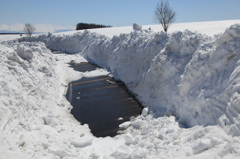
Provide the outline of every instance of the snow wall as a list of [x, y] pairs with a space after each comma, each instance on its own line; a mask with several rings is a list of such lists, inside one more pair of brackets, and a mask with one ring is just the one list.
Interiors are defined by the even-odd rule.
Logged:
[[237, 24], [232, 26], [221, 35], [211, 37], [190, 31], [178, 32], [171, 34], [167, 34], [163, 32], [159, 33], [143, 30], [136, 30], [129, 34], [123, 34], [110, 38], [86, 31], [69, 36], [56, 36], [52, 35], [46, 36], [41, 36], [29, 39], [26, 38], [22, 40], [39, 41], [43, 41], [48, 48], [72, 54], [79, 53], [92, 62], [106, 69], [112, 73], [116, 79], [123, 81], [142, 103], [144, 106], [148, 107], [154, 116], [173, 115], [183, 124], [189, 127], [197, 125], [219, 125], [225, 129], [231, 135], [240, 135], [240, 25]]

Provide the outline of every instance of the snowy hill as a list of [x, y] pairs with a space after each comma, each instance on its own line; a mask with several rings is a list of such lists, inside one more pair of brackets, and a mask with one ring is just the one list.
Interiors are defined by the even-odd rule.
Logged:
[[[133, 31], [132, 27], [111, 28], [76, 32], [66, 32], [64, 34], [44, 35], [19, 39], [19, 41], [9, 41], [0, 43], [0, 70], [0, 128], [1, 132], [0, 139], [0, 158], [44, 158], [101, 158], [132, 159], [147, 158], [151, 159], [160, 158], [239, 158], [240, 154], [240, 64], [240, 20], [232, 21], [174, 24], [170, 30], [169, 34], [158, 32], [159, 26], [143, 26], [143, 30]], [[112, 138], [96, 138], [92, 136], [86, 125], [82, 126], [75, 120], [69, 112], [70, 105], [64, 97], [64, 91], [69, 81], [83, 77], [93, 73], [78, 73], [67, 67], [66, 63], [72, 60], [85, 62], [84, 58], [101, 66], [109, 71], [115, 78], [123, 81], [142, 103], [146, 107], [141, 116], [120, 126], [125, 129], [125, 133]], [[62, 51], [71, 55], [54, 55], [46, 48]], [[94, 74], [106, 72], [98, 69]]]
[[[169, 29], [169, 33], [172, 33], [176, 31], [183, 31], [187, 29], [187, 30], [196, 31], [200, 33], [212, 36], [215, 34], [223, 33], [224, 32], [226, 28], [231, 27], [229, 26], [238, 23], [240, 23], [240, 20], [227, 20], [225, 21], [217, 21], [201, 22], [181, 23], [175, 23], [171, 25]], [[92, 32], [107, 36], [108, 37], [113, 37], [114, 35], [118, 36], [121, 34], [128, 34], [132, 32], [132, 26], [126, 26], [124, 27], [116, 27], [97, 29], [91, 29], [88, 31]], [[142, 29], [149, 30], [149, 27], [152, 31], [157, 32], [163, 31], [163, 30], [161, 26], [162, 25], [146, 25], [142, 26]], [[55, 35], [71, 35], [77, 32], [85, 32], [83, 31], [69, 31], [71, 32], [66, 32], [58, 33]]]
[[[227, 20], [223, 21], [216, 21], [202, 22], [182, 23], [178, 23], [172, 24], [169, 30], [169, 33], [172, 33], [176, 31], [183, 31], [187, 29], [188, 30], [194, 31], [211, 36], [224, 32], [226, 28], [233, 24], [240, 23], [240, 20]], [[45, 32], [45, 33], [49, 32], [53, 33], [54, 31], [54, 35], [74, 35], [72, 34], [79, 32], [83, 34], [84, 30], [79, 31], [63, 31], [64, 29], [67, 30], [74, 30], [74, 28], [61, 26], [55, 26], [47, 24], [43, 25], [36, 25], [37, 29], [36, 31], [41, 32]], [[121, 34], [128, 34], [132, 32], [132, 26], [124, 26], [122, 27], [115, 27], [107, 28], [95, 29], [91, 29], [88, 31], [95, 33], [96, 33], [107, 36], [108, 37], [118, 36]], [[8, 26], [4, 25], [0, 26], [0, 31], [6, 29], [8, 32], [13, 30], [18, 32], [23, 30], [18, 30], [15, 28], [22, 28], [25, 26], [22, 24], [14, 24], [16, 25]], [[153, 32], [158, 32], [163, 31], [161, 25], [145, 25], [141, 28], [149, 31], [149, 27]], [[20, 37], [17, 35], [12, 35], [6, 36], [0, 35], [0, 42], [6, 40], [11, 40]]]
[[93, 33], [87, 31], [69, 36], [59, 37], [52, 36], [48, 40], [46, 44], [48, 48], [59, 50], [70, 53], [80, 53], [89, 60], [107, 69], [113, 74], [115, 78], [122, 80], [138, 97], [141, 102], [147, 107], [152, 108], [153, 114], [174, 114], [184, 124], [188, 126], [203, 125], [211, 125], [219, 123], [226, 126], [230, 134], [240, 135], [240, 131], [238, 119], [238, 114], [240, 113], [238, 97], [236, 102], [236, 94], [238, 91], [238, 72], [239, 47], [240, 25], [234, 25], [228, 29], [221, 35], [214, 37], [210, 37], [190, 31], [175, 32], [170, 35], [165, 34], [164, 32], [158, 33], [151, 32], [147, 30], [133, 32], [129, 34], [122, 34], [118, 37], [116, 36], [111, 39], [104, 36]]

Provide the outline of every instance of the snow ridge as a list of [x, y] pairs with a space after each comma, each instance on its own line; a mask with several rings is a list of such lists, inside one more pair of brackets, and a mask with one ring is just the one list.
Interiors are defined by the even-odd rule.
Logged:
[[0, 121], [0, 159], [11, 158], [29, 159], [32, 158], [57, 158], [80, 156], [82, 153], [74, 154], [73, 144], [70, 143], [80, 136], [77, 132], [85, 133], [85, 137], [91, 134], [86, 126], [79, 126], [79, 124], [69, 113], [71, 106], [63, 96], [64, 92], [64, 81], [60, 75], [63, 73], [50, 50], [46, 48], [44, 43], [38, 42], [24, 42], [18, 43], [6, 42], [1, 44], [0, 57], [1, 62], [0, 65]]
[[48, 48], [64, 51], [70, 53], [81, 53], [89, 60], [107, 69], [118, 79], [123, 81], [138, 97], [140, 101], [152, 111], [155, 116], [167, 114], [173, 114], [178, 118], [180, 122], [191, 127], [199, 124], [204, 126], [218, 124], [226, 128], [227, 131], [233, 135], [240, 135], [239, 116], [240, 110], [239, 105], [240, 99], [239, 90], [239, 65], [240, 47], [239, 43], [240, 39], [240, 25], [233, 25], [222, 34], [216, 37], [210, 37], [190, 31], [178, 32], [168, 35], [162, 32], [158, 33], [154, 33], [146, 30], [137, 30], [129, 34], [123, 34], [110, 38], [86, 31], [83, 33], [77, 33], [72, 36], [51, 36], [48, 40], [46, 44]]
[[148, 30], [136, 30], [129, 34], [123, 34], [110, 38], [86, 31], [83, 33], [77, 33], [71, 36], [51, 36], [46, 43], [47, 47], [51, 49], [64, 51], [70, 53], [80, 53], [85, 56], [88, 60], [108, 69], [116, 78], [123, 81], [145, 106], [149, 107], [151, 112], [156, 116], [160, 116], [166, 114], [172, 114], [176, 116], [179, 121], [189, 127], [191, 127], [199, 124], [204, 126], [217, 124], [225, 128], [230, 134], [240, 136], [239, 115], [240, 111], [239, 104], [240, 100], [239, 89], [239, 85], [240, 81], [238, 77], [239, 73], [240, 39], [240, 25], [237, 24], [232, 26], [221, 35], [211, 37], [187, 30], [183, 32], [175, 32], [169, 35], [163, 32], [155, 33]]
[[[240, 77], [239, 59], [240, 53], [240, 25], [233, 25], [222, 34], [214, 37], [210, 37], [189, 31], [177, 32], [171, 34], [161, 33], [154, 33], [148, 30], [144, 30], [139, 27], [130, 34], [123, 34], [110, 38], [87, 31], [70, 36], [42, 35], [38, 37], [24, 38], [16, 42], [9, 41], [0, 44], [0, 122], [0, 158], [51, 158], [56, 159], [65, 158], [102, 159], [123, 158], [132, 159], [145, 158], [149, 159], [158, 158], [239, 158], [240, 154], [239, 119], [239, 110], [240, 97], [239, 93]], [[89, 60], [107, 69], [117, 78], [125, 82], [130, 89], [134, 92], [146, 107], [140, 116], [119, 126], [125, 133], [112, 138], [94, 138], [86, 125], [80, 125], [69, 113], [71, 106], [63, 96], [65, 88], [68, 82], [86, 76], [93, 76], [102, 72], [97, 70], [85, 73], [77, 73], [67, 67], [66, 63], [72, 61], [84, 61], [81, 54]], [[46, 47], [51, 49], [64, 51], [77, 55], [53, 55]], [[184, 124], [190, 128], [180, 127]]]

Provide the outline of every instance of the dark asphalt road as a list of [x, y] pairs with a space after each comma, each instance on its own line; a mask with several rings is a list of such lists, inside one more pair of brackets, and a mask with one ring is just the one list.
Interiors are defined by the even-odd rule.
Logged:
[[[99, 77], [87, 78], [83, 78], [77, 81], [70, 82], [66, 96], [73, 106], [71, 112], [77, 120], [81, 122], [81, 124], [88, 124], [93, 134], [98, 137], [115, 136], [119, 128], [119, 124], [130, 120], [130, 117], [139, 115], [141, 113], [142, 109], [141, 105], [139, 104], [127, 90], [123, 83], [118, 82], [108, 76], [97, 76]], [[90, 71], [96, 69], [97, 67], [91, 64], [87, 63], [82, 63], [80, 64], [70, 64], [74, 69], [81, 72]], [[121, 116], [122, 120], [118, 120]]]

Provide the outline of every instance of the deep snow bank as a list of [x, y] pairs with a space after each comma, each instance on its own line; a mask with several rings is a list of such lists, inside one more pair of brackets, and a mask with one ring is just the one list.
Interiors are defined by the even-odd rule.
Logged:
[[233, 26], [217, 39], [212, 39], [188, 32], [180, 32], [172, 34], [170, 39], [163, 50], [154, 58], [149, 69], [143, 77], [143, 80], [133, 89], [145, 103], [151, 103], [150, 106], [156, 111], [160, 110], [160, 112], [164, 110], [165, 113], [173, 113], [178, 117], [180, 121], [190, 126], [201, 124], [206, 125], [218, 124], [224, 127], [230, 133], [234, 135], [240, 135], [239, 115], [240, 111], [239, 84], [240, 84], [239, 75], [240, 38], [240, 26], [238, 25]]
[[189, 31], [180, 32], [176, 32], [170, 35], [163, 33], [154, 33], [150, 31], [143, 30], [133, 32], [129, 34], [122, 34], [119, 36], [115, 36], [111, 39], [104, 36], [88, 32], [74, 34], [73, 36], [51, 36], [47, 38], [39, 38], [46, 42], [47, 47], [51, 49], [64, 51], [70, 53], [81, 53], [89, 60], [107, 69], [113, 74], [115, 78], [122, 80], [138, 97], [141, 102], [150, 109], [155, 116], [167, 114], [174, 114], [180, 122], [189, 126], [200, 125], [212, 125], [219, 124], [227, 131], [233, 135], [240, 135], [240, 98], [239, 91], [240, 80], [239, 76], [240, 38], [240, 25], [233, 25], [222, 34], [217, 37], [210, 37]]
[[[6, 43], [5, 46], [0, 48], [6, 48], [6, 50], [1, 50], [0, 58], [1, 60], [0, 66], [1, 70], [0, 75], [0, 128], [1, 132], [0, 139], [0, 147], [1, 157], [6, 158], [14, 158], [14, 156], [20, 158], [40, 158], [46, 155], [53, 156], [59, 151], [61, 151], [63, 156], [68, 154], [64, 153], [65, 146], [62, 141], [57, 141], [60, 136], [63, 136], [65, 130], [61, 130], [61, 124], [71, 119], [67, 118], [61, 121], [56, 119], [59, 115], [63, 116], [68, 113], [67, 109], [70, 105], [64, 105], [62, 95], [63, 91], [62, 87], [59, 87], [61, 84], [56, 68], [56, 62], [53, 56], [43, 43], [17, 43], [19, 44]], [[54, 146], [57, 142], [59, 146], [56, 150]], [[63, 133], [58, 133], [56, 129], [59, 129]], [[50, 138], [52, 142], [48, 142]], [[53, 151], [50, 154], [49, 151]]]
[[219, 123], [222, 126], [226, 126], [230, 133], [237, 135], [240, 133], [239, 126], [240, 101], [239, 90], [240, 79], [238, 78], [239, 74], [240, 35], [240, 25], [234, 25], [218, 38], [214, 39], [195, 33], [189, 31], [173, 33], [171, 36], [164, 33], [158, 33], [134, 32], [130, 34], [123, 34], [118, 37], [108, 38], [87, 32], [70, 37], [52, 37], [47, 44], [48, 47], [74, 53], [81, 52], [90, 60], [101, 66], [108, 68], [113, 74], [115, 78], [119, 79], [125, 82], [132, 91], [138, 95], [138, 98], [156, 114], [174, 114], [178, 117], [180, 121], [190, 126], [201, 124], [206, 125]]
[[[140, 116], [135, 119], [120, 126], [127, 133], [111, 138], [96, 138], [91, 135], [87, 127], [81, 125], [73, 119], [69, 112], [70, 105], [63, 96], [64, 86], [70, 81], [78, 78], [103, 74], [100, 70], [84, 73], [78, 73], [70, 70], [65, 63], [72, 61], [85, 61], [80, 55], [54, 55], [41, 43], [16, 43], [8, 42], [0, 44], [0, 137], [0, 158], [50, 158], [57, 159], [64, 158], [103, 159], [122, 158], [135, 159], [144, 158], [148, 159], [163, 158], [239, 158], [240, 138], [228, 135], [217, 125], [204, 127], [199, 125], [186, 129], [180, 127], [173, 116], [156, 117], [162, 114], [174, 114], [184, 122], [184, 110], [190, 115], [187, 119], [191, 119], [195, 122], [204, 123], [203, 119], [199, 119], [195, 116], [191, 116], [191, 110], [196, 107], [201, 110], [201, 101], [209, 99], [214, 100], [210, 95], [218, 97], [217, 91], [226, 95], [221, 97], [224, 102], [233, 95], [227, 109], [236, 108], [235, 113], [238, 113], [238, 63], [239, 53], [227, 55], [238, 48], [239, 35], [236, 31], [240, 26], [234, 26], [223, 35], [218, 40], [187, 31], [167, 35], [163, 33], [136, 32], [129, 35], [125, 34], [111, 39], [87, 32], [71, 37], [65, 37], [45, 36], [35, 40], [43, 40], [48, 46], [73, 51], [68, 45], [75, 48], [75, 52], [79, 51], [89, 59], [109, 69], [120, 79], [124, 80], [132, 90], [138, 93], [139, 97], [153, 112], [149, 114], [146, 107]], [[233, 112], [226, 113], [216, 111], [211, 113], [214, 117], [209, 116], [206, 120], [210, 121], [218, 115], [223, 114], [219, 121], [215, 121], [227, 130], [235, 130], [232, 134], [238, 134], [239, 130], [237, 126], [238, 121], [230, 121], [234, 118], [239, 121]], [[199, 87], [203, 90], [205, 96], [193, 96], [194, 92], [198, 93]], [[64, 38], [76, 43], [66, 45]], [[210, 74], [201, 74], [200, 68], [204, 71], [211, 71]], [[212, 63], [216, 61], [220, 61], [219, 65]], [[189, 102], [187, 107], [183, 99]], [[213, 56], [219, 51], [220, 56]], [[162, 102], [157, 98], [167, 99]], [[82, 36], [86, 36], [82, 40], [78, 38]], [[224, 78], [228, 82], [221, 82]], [[210, 105], [213, 109], [217, 105]], [[173, 106], [169, 108], [170, 102]], [[220, 88], [219, 83], [223, 83]], [[196, 105], [191, 105], [191, 101]], [[167, 105], [159, 105], [163, 103]], [[208, 78], [214, 81], [207, 80]]]
[[[0, 159], [13, 158], [25, 159], [30, 158], [49, 158], [53, 159], [66, 158], [89, 158], [96, 153], [100, 156], [110, 155], [122, 143], [121, 140], [107, 138], [104, 140], [94, 138], [86, 125], [81, 125], [70, 113], [71, 104], [64, 98], [64, 91], [69, 80], [73, 80], [71, 72], [67, 67], [61, 64], [61, 61], [55, 60], [62, 60], [60, 55], [55, 57], [48, 48], [42, 43], [23, 42], [19, 43], [6, 42], [0, 44], [0, 114]], [[74, 78], [81, 78], [82, 76], [73, 71], [75, 74]], [[107, 140], [108, 144], [103, 145]], [[66, 54], [63, 58], [66, 60]], [[77, 59], [77, 56], [72, 57]]]

